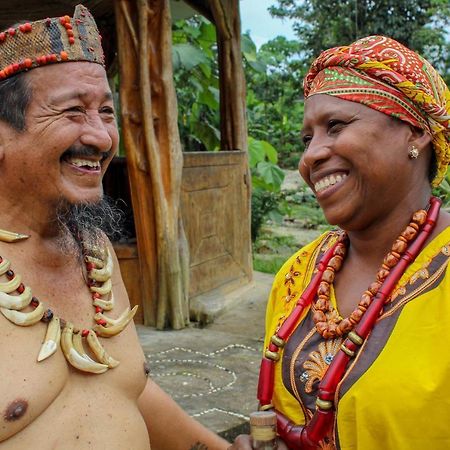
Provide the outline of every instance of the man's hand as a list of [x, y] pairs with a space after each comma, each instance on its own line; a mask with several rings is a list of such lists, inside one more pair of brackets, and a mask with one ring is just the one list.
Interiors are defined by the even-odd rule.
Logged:
[[[226, 450], [252, 450], [252, 440], [251, 436], [247, 435], [239, 435], [235, 440], [232, 446], [231, 446]], [[277, 442], [277, 450], [288, 450], [288, 448], [278, 437]]]

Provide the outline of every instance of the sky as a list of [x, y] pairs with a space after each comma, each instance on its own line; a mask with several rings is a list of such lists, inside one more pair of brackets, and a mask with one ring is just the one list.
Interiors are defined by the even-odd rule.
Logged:
[[288, 39], [296, 39], [292, 29], [292, 22], [287, 20], [282, 20], [271, 16], [267, 10], [268, 7], [276, 3], [275, 0], [240, 0], [240, 4], [241, 26], [242, 32], [250, 31], [250, 35], [258, 48], [264, 43], [279, 35], [285, 36]]

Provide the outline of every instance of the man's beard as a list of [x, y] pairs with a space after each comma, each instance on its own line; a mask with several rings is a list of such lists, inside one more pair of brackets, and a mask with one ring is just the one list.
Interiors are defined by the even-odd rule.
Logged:
[[104, 195], [98, 202], [93, 203], [70, 204], [66, 201], [62, 200], [57, 209], [57, 217], [58, 225], [61, 231], [59, 243], [61, 251], [65, 253], [74, 255], [82, 259], [86, 249], [104, 248], [107, 243], [107, 237], [111, 240], [118, 240], [123, 237], [123, 225], [124, 217], [123, 213], [114, 200]]

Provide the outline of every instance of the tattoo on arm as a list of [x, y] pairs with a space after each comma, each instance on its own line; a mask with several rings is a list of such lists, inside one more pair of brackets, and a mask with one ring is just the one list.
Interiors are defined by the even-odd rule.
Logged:
[[208, 450], [208, 447], [204, 444], [200, 442], [196, 442], [189, 450]]

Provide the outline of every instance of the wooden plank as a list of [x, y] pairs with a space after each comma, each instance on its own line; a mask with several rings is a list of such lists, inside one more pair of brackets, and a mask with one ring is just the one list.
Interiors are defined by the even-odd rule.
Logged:
[[169, 325], [176, 329], [182, 328], [189, 322], [188, 301], [188, 253], [179, 209], [182, 166], [182, 154], [177, 125], [177, 111], [171, 60], [171, 24], [168, 0], [155, 1], [147, 0], [116, 0], [115, 5], [117, 32], [119, 38], [120, 78], [121, 82], [120, 91], [123, 124], [122, 128], [129, 166], [131, 189], [140, 262], [140, 271], [146, 305], [144, 309], [145, 323], [161, 329]]
[[252, 265], [250, 247], [248, 190], [247, 179], [247, 152], [217, 152], [185, 153], [181, 201], [183, 220], [189, 244], [190, 260], [190, 283], [189, 296], [191, 298], [236, 280], [238, 285], [244, 280], [250, 281], [252, 276]]

